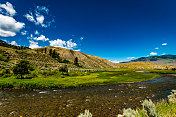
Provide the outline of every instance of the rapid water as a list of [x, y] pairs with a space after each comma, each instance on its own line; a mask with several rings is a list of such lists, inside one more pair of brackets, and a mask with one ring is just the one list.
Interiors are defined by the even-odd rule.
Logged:
[[39, 90], [12, 90], [0, 91], [0, 116], [30, 116], [28, 117], [35, 116], [51, 116], [56, 117], [54, 116], [67, 117], [77, 117], [81, 112], [82, 114], [86, 108], [92, 113], [94, 117], [115, 117], [117, 114], [122, 112], [123, 108], [132, 108], [141, 107], [141, 102], [145, 99], [151, 99], [154, 101], [159, 101], [163, 98], [165, 99], [172, 89], [176, 89], [176, 77], [166, 75], [161, 78], [154, 79], [150, 81], [137, 83], [119, 84], [108, 85], [102, 86], [96, 86], [79, 88], [67, 89], [61, 89]]

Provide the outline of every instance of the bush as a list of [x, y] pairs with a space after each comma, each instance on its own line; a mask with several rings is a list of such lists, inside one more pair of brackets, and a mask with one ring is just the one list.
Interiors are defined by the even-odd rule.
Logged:
[[79, 117], [92, 117], [92, 114], [88, 111], [90, 110], [85, 110], [85, 112], [80, 114], [80, 115], [77, 116]]
[[64, 73], [68, 74], [68, 67], [66, 65], [62, 67], [58, 70], [63, 73], [61, 74], [65, 74]]
[[139, 116], [139, 114], [137, 110], [133, 110], [130, 108], [126, 109], [124, 109], [123, 112], [123, 117], [134, 117]]
[[154, 103], [150, 100], [144, 100], [142, 104], [143, 108], [143, 109], [146, 113], [148, 116], [149, 117], [160, 117], [158, 113], [156, 111], [156, 107]]
[[172, 90], [171, 95], [168, 95], [168, 101], [171, 103], [176, 103], [176, 90]]
[[30, 65], [28, 61], [24, 60], [21, 60], [20, 63], [16, 64], [17, 65], [13, 67], [13, 73], [17, 75], [20, 74], [21, 76], [22, 79], [23, 77], [23, 75], [28, 74], [29, 74], [29, 70], [34, 70], [32, 66]]

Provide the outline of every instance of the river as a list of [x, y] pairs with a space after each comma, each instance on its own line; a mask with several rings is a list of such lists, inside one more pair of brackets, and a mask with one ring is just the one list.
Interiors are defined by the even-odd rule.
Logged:
[[137, 83], [118, 84], [99, 86], [95, 86], [79, 88], [67, 89], [56, 89], [40, 90], [36, 89], [30, 90], [0, 90], [0, 116], [6, 117], [10, 115], [13, 116], [25, 116], [29, 117], [34, 116], [41, 116], [39, 117], [46, 116], [54, 117], [58, 116], [65, 117], [77, 117], [81, 112], [82, 114], [86, 108], [92, 113], [94, 117], [115, 117], [118, 113], [122, 113], [123, 108], [141, 108], [141, 102], [145, 99], [151, 99], [154, 101], [160, 101], [163, 97], [165, 100], [172, 89], [176, 89], [176, 77], [167, 75], [160, 78], [154, 79], [150, 81]]

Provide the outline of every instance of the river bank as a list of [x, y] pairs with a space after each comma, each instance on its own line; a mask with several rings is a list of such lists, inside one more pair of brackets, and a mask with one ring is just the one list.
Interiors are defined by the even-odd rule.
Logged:
[[151, 80], [161, 76], [162, 75], [157, 74], [147, 73], [136, 72], [133, 70], [115, 70], [113, 71], [104, 71], [91, 73], [87, 75], [73, 76], [62, 76], [58, 74], [57, 74], [46, 76], [40, 74], [36, 77], [31, 79], [18, 79], [15, 77], [14, 76], [5, 78], [0, 78], [0, 88], [3, 89], [37, 89], [56, 88], [69, 88], [82, 87], [99, 85], [103, 85], [121, 83], [130, 83], [141, 82]]
[[176, 79], [175, 77], [164, 76], [157, 81], [148, 83], [123, 83], [108, 85], [91, 86], [89, 87], [75, 88], [69, 89], [71, 88], [61, 89], [50, 89], [20, 90], [5, 90], [7, 91], [1, 90], [0, 93], [0, 115], [4, 117], [11, 115], [22, 116], [45, 116], [47, 115], [52, 117], [57, 116], [78, 116], [81, 112], [82, 114], [86, 108], [91, 112], [93, 116], [97, 117], [102, 116], [109, 116], [114, 117], [119, 114], [122, 114], [123, 108], [130, 108], [134, 109], [141, 108], [141, 102], [146, 99], [150, 99], [154, 102], [158, 102], [162, 99], [166, 99], [170, 93], [172, 89], [175, 89]]

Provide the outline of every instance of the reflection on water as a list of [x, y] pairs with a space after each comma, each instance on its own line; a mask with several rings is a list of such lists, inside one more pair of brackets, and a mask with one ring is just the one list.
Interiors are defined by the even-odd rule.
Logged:
[[49, 116], [62, 116], [75, 117], [81, 113], [86, 109], [89, 109], [92, 114], [97, 117], [115, 117], [119, 113], [121, 113], [123, 108], [129, 108], [129, 107], [133, 108], [140, 107], [142, 100], [147, 99], [151, 99], [156, 102], [162, 98], [166, 98], [172, 89], [176, 89], [176, 78], [169, 76], [163, 76], [165, 77], [155, 79], [150, 81], [139, 83], [129, 84], [118, 84], [102, 86], [96, 86], [79, 88], [69, 89], [65, 89], [43, 90], [32, 90], [34, 91], [26, 90], [2, 91], [0, 91], [0, 115], [3, 116], [13, 115], [15, 116], [19, 115], [26, 116], [35, 116], [33, 115], [42, 116], [44, 115]]

